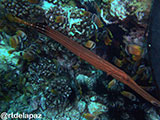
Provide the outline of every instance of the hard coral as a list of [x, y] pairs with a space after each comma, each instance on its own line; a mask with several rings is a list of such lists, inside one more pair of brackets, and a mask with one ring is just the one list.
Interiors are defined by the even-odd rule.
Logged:
[[46, 0], [47, 2], [55, 4], [59, 4], [68, 3], [70, 1], [68, 0]]
[[32, 4], [29, 2], [27, 1], [29, 0], [16, 0], [12, 1], [8, 0], [2, 0], [0, 3], [1, 3], [3, 8], [5, 9], [6, 13], [11, 14], [24, 19], [27, 20], [31, 20], [29, 21], [35, 22], [37, 19], [38, 18], [41, 16], [42, 19], [43, 16], [42, 15], [44, 14], [44, 10], [38, 6], [34, 4]]
[[61, 32], [65, 35], [81, 43], [84, 41], [88, 40], [93, 34], [96, 28], [95, 24], [92, 20], [92, 14], [88, 12], [83, 9], [80, 9], [72, 7], [71, 8], [67, 7], [55, 6], [45, 13], [46, 19], [47, 24], [53, 29], [55, 29]]
[[58, 77], [50, 81], [48, 86], [46, 87], [44, 91], [44, 96], [46, 97], [47, 103], [46, 101], [47, 105], [48, 106], [50, 107], [48, 108], [57, 108], [57, 106], [59, 110], [61, 106], [61, 108], [62, 108], [67, 105], [69, 96], [72, 94], [72, 90], [70, 82], [68, 78], [66, 77]]

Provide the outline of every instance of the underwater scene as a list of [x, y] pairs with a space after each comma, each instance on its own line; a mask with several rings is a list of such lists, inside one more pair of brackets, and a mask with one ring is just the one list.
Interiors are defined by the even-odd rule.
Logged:
[[5, 120], [87, 120], [160, 120], [160, 38], [160, 0], [0, 0], [0, 115], [0, 119]]

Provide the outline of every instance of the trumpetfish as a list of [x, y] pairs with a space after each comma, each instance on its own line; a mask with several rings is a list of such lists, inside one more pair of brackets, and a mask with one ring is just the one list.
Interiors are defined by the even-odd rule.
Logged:
[[102, 58], [84, 47], [66, 36], [59, 32], [48, 27], [49, 26], [44, 26], [42, 27], [28, 22], [24, 21], [21, 19], [17, 17], [10, 15], [9, 15], [8, 19], [11, 21], [22, 24], [24, 24], [33, 28], [34, 28], [41, 33], [51, 38], [59, 43], [65, 47], [73, 53], [78, 56], [92, 65], [96, 68], [101, 70], [105, 72], [109, 75], [110, 75], [117, 80], [118, 80], [123, 83], [129, 87], [141, 96], [146, 100], [152, 104], [158, 107], [160, 107], [160, 101], [155, 98], [143, 89], [127, 74], [122, 70], [118, 68]]

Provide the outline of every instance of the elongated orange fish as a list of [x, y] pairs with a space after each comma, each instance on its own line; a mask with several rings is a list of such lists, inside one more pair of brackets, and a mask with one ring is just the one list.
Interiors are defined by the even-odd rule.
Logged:
[[92, 52], [74, 41], [69, 38], [61, 33], [48, 27], [44, 27], [44, 28], [35, 25], [24, 21], [16, 17], [11, 16], [13, 17], [11, 19], [18, 23], [21, 23], [30, 26], [34, 28], [43, 34], [44, 34], [56, 41], [65, 47], [76, 55], [83, 59], [98, 69], [99, 69], [105, 72], [109, 75], [110, 75], [115, 78], [115, 79], [120, 81], [128, 86], [140, 95], [145, 99], [154, 105], [158, 107], [160, 107], [160, 101], [155, 98], [148, 93], [144, 90], [128, 75], [123, 71], [116, 67], [110, 63]]

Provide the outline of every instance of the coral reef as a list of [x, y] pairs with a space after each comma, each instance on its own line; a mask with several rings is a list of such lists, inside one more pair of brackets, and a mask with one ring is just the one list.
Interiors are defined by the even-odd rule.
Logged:
[[122, 1], [123, 0], [102, 0], [101, 5], [100, 3], [101, 13], [101, 17], [104, 19], [108, 20], [108, 17], [112, 17], [109, 19], [114, 20], [116, 19], [114, 18], [118, 18], [118, 20], [123, 20], [127, 18], [129, 16], [135, 16], [138, 22], [146, 20], [147, 16], [148, 18], [149, 11], [151, 7], [151, 0], [146, 0], [142, 2], [143, 1], [135, 0], [128, 0], [130, 1], [126, 0]]
[[83, 9], [79, 9], [75, 7], [66, 7], [56, 6], [52, 8], [44, 15], [46, 16], [47, 24], [53, 29], [55, 29], [59, 31], [68, 36], [74, 40], [78, 40], [76, 41], [79, 42], [83, 43], [84, 40], [86, 43], [86, 39], [92, 38], [90, 37], [94, 35], [93, 34], [95, 30], [95, 24], [93, 20], [92, 22], [92, 14], [88, 12]]
[[[147, 54], [147, 43], [146, 38], [148, 34], [147, 28], [149, 15], [151, 4], [150, 0], [141, 1], [139, 0], [84, 0], [40, 0], [36, 1], [24, 0], [2, 0], [0, 3], [1, 10], [0, 15], [1, 20], [0, 21], [0, 103], [1, 107], [0, 112], [15, 113], [20, 112], [42, 114], [42, 118], [45, 120], [49, 119], [58, 120], [106, 120], [110, 119], [115, 120], [139, 120], [137, 119], [149, 120], [160, 119], [159, 114], [160, 110], [143, 99], [136, 93], [127, 86], [113, 78], [109, 75], [94, 67], [72, 53], [60, 44], [43, 35], [32, 28], [21, 24], [14, 23], [15, 21], [11, 16], [15, 16], [44, 29], [48, 26], [52, 29], [60, 32], [71, 39], [80, 44], [101, 57], [108, 60], [116, 66], [124, 71], [131, 76], [133, 80], [149, 93], [156, 97], [156, 87], [152, 79], [151, 68], [146, 58]], [[84, 50], [82, 55], [86, 54]], [[48, 32], [47, 34], [52, 34]]]

